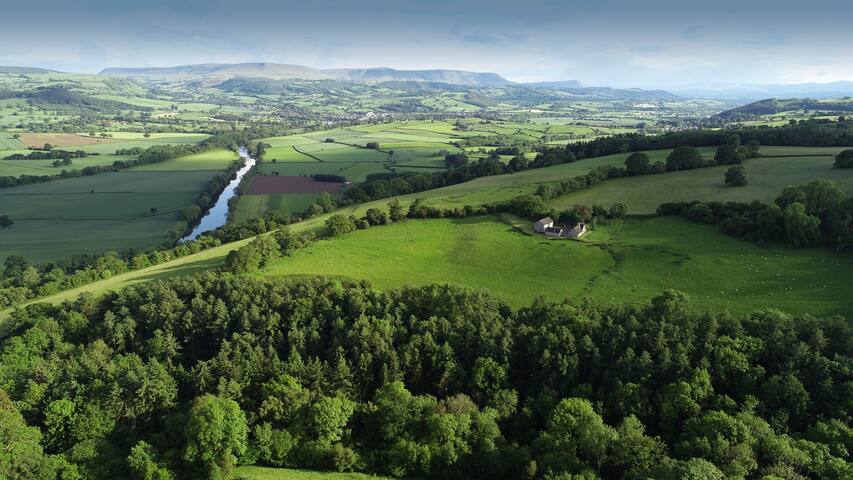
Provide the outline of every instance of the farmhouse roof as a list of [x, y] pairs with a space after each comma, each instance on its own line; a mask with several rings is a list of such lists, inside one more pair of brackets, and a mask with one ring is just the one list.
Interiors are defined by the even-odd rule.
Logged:
[[536, 223], [542, 225], [546, 224], [553, 223], [553, 221], [550, 217], [546, 217], [537, 221]]

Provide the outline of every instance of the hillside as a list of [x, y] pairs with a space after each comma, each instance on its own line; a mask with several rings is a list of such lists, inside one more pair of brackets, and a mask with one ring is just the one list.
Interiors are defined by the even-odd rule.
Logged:
[[53, 73], [57, 71], [51, 70], [42, 68], [32, 67], [6, 66], [0, 66], [0, 74], [34, 74]]
[[762, 100], [721, 112], [714, 117], [730, 121], [744, 121], [751, 120], [764, 115], [771, 115], [785, 112], [800, 111], [810, 111], [810, 113], [842, 114], [853, 111], [853, 98], [848, 97], [837, 99], [800, 99], [796, 98], [790, 99], [778, 99], [774, 98]]

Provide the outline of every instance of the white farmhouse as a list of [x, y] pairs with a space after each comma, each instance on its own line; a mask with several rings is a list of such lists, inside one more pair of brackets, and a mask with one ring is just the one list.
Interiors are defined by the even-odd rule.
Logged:
[[553, 226], [553, 220], [549, 217], [545, 217], [535, 222], [534, 226], [534, 230], [539, 233], [545, 233], [547, 229]]

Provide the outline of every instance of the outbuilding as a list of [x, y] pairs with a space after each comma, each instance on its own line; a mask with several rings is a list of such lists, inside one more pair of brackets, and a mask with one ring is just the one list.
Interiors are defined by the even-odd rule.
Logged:
[[547, 228], [553, 227], [554, 221], [549, 217], [545, 217], [535, 222], [534, 226], [534, 230], [539, 233], [545, 233]]
[[578, 238], [587, 232], [586, 227], [584, 223], [578, 223], [576, 226], [569, 230], [564, 230], [563, 235], [572, 238]]

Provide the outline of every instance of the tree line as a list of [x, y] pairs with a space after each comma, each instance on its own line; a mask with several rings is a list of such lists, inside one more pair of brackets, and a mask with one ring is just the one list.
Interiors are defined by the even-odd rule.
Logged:
[[558, 158], [574, 158], [579, 159], [613, 154], [690, 146], [717, 146], [730, 143], [731, 136], [736, 133], [745, 145], [755, 144], [766, 145], [795, 146], [853, 146], [853, 119], [836, 122], [774, 127], [742, 127], [735, 129], [725, 129], [707, 130], [703, 129], [687, 130], [657, 135], [629, 134], [601, 137], [585, 142], [570, 143], [565, 147], [544, 149], [539, 153]]
[[598, 305], [585, 301], [537, 302], [516, 311], [488, 294], [443, 284], [381, 292], [364, 283], [350, 284], [319, 278], [276, 281], [220, 273], [143, 284], [97, 298], [84, 296], [60, 306], [36, 305], [14, 314], [9, 335], [0, 345], [0, 476], [16, 479], [115, 479], [226, 478], [234, 464], [250, 464], [372, 472], [401, 477], [464, 478], [596, 479], [850, 478], [853, 447], [850, 322], [840, 317], [793, 316], [771, 309], [739, 317], [695, 312], [684, 295], [669, 290], [644, 305]]
[[757, 242], [782, 242], [792, 247], [805, 247], [823, 245], [840, 251], [850, 249], [853, 244], [853, 197], [847, 197], [834, 181], [817, 180], [805, 185], [786, 187], [771, 205], [759, 201], [747, 202], [670, 202], [660, 205], [656, 212], [661, 215], [679, 215], [691, 221], [719, 225], [723, 233]]

